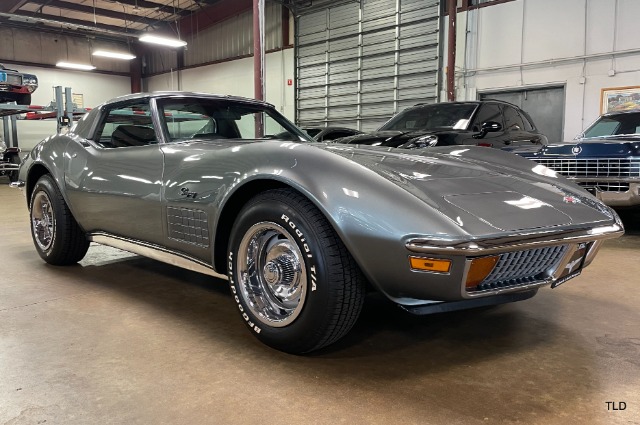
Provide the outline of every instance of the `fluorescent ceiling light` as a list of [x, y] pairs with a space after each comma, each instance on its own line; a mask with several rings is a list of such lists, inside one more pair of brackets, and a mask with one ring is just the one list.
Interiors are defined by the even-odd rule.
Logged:
[[135, 58], [136, 58], [136, 56], [132, 54], [128, 53], [122, 53], [102, 50], [98, 50], [93, 52], [93, 55], [96, 56], [126, 60], [131, 60]]
[[90, 71], [96, 69], [96, 67], [91, 65], [85, 64], [80, 64], [61, 61], [59, 61], [56, 65], [57, 67], [73, 69]]
[[157, 44], [172, 47], [183, 47], [187, 45], [187, 42], [178, 39], [161, 37], [147, 34], [148, 35], [143, 35], [139, 37], [139, 41], [149, 43]]

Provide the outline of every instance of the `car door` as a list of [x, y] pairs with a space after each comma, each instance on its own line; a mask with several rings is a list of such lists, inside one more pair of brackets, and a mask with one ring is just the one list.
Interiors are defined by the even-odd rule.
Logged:
[[[504, 123], [502, 111], [498, 103], [483, 103], [480, 106], [473, 119], [472, 123], [469, 128], [471, 131], [464, 134], [465, 139], [462, 143], [466, 144], [473, 144], [491, 147], [502, 148], [505, 143], [505, 138]], [[503, 129], [495, 132], [486, 132], [479, 137], [478, 135], [481, 134], [482, 125], [488, 122], [497, 122]]]
[[71, 209], [86, 232], [102, 231], [119, 236], [159, 244], [163, 242], [163, 229], [161, 217], [161, 197], [163, 162], [163, 154], [160, 148], [157, 132], [157, 118], [153, 116], [149, 99], [138, 99], [106, 106], [96, 118], [96, 123], [86, 138], [78, 136], [68, 145], [65, 163], [65, 183]]
[[518, 148], [522, 148], [534, 146], [539, 149], [540, 136], [527, 130], [531, 125], [525, 119], [514, 106], [503, 105], [503, 110], [505, 126], [505, 134], [503, 140], [503, 144], [502, 148], [506, 150], [512, 150]]

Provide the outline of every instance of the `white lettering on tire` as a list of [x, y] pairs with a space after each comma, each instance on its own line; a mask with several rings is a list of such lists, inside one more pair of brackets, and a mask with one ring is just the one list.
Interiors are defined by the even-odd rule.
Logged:
[[[282, 214], [281, 219], [282, 220], [289, 225], [290, 228], [292, 229], [302, 245], [305, 252], [308, 258], [314, 258], [309, 247], [303, 234], [299, 229], [297, 225], [292, 221], [290, 219], [286, 214]], [[315, 265], [311, 265], [310, 270], [311, 284], [312, 282], [311, 289], [312, 292], [317, 290], [317, 286], [316, 271]]]
[[230, 252], [228, 259], [229, 281], [232, 293], [233, 293], [234, 299], [241, 313], [243, 318], [250, 328], [259, 334], [261, 332], [261, 328], [251, 321], [244, 309], [237, 294], [237, 290], [235, 287], [233, 267], [233, 252]]

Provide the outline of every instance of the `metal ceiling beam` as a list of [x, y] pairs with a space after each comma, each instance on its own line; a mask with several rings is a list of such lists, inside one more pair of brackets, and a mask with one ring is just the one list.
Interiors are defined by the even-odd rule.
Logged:
[[87, 21], [61, 17], [57, 15], [51, 15], [43, 13], [34, 14], [34, 13], [18, 11], [17, 13], [12, 14], [0, 13], [0, 16], [10, 18], [21, 20], [29, 19], [46, 24], [50, 24], [59, 25], [67, 27], [76, 27], [83, 30], [88, 31], [107, 32], [113, 35], [116, 35], [128, 37], [137, 37], [140, 33], [138, 30], [130, 33], [122, 31], [123, 27], [103, 24], [94, 24]]
[[[116, 11], [108, 9], [96, 8], [95, 9], [91, 6], [83, 5], [67, 1], [57, 0], [27, 0], [31, 3], [41, 4], [41, 5], [90, 14], [93, 15], [95, 11], [96, 16], [101, 16], [109, 18], [118, 19], [132, 23], [141, 23], [147, 25], [151, 25], [156, 22], [156, 20], [147, 18], [140, 16], [126, 13], [123, 11]], [[93, 20], [87, 20], [87, 25], [93, 24]]]
[[83, 37], [89, 36], [101, 41], [116, 42], [122, 42], [132, 37], [132, 34], [118, 33], [113, 33], [109, 31], [97, 31], [94, 29], [89, 30], [82, 27], [71, 30], [66, 27], [58, 27], [42, 25], [43, 21], [34, 21], [41, 24], [39, 25], [34, 25], [33, 22], [29, 23], [11, 21], [7, 20], [0, 12], [0, 26], [7, 27], [28, 31], [35, 31], [48, 34], [56, 35], [63, 34], [68, 36]]
[[176, 15], [180, 17], [188, 16], [192, 11], [188, 9], [178, 8], [174, 9], [173, 5], [165, 5], [144, 0], [117, 0], [117, 4], [118, 3], [130, 6], [136, 6], [143, 9], [154, 9], [160, 12], [167, 13], [172, 15]]
[[17, 10], [29, 1], [27, 0], [5, 0], [0, 2], [0, 12], [11, 13], [15, 12]]

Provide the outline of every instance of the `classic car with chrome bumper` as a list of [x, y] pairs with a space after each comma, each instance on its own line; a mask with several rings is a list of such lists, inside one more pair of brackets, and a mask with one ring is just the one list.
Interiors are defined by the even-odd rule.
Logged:
[[579, 187], [545, 167], [501, 150], [459, 145], [416, 150], [314, 142], [268, 104], [248, 99], [192, 93], [149, 93], [121, 97], [91, 110], [68, 134], [49, 137], [34, 148], [21, 166], [19, 179], [27, 197], [35, 250], [46, 262], [58, 265], [74, 264], [85, 256], [90, 241], [112, 246], [192, 270], [227, 279], [240, 316], [255, 336], [270, 346], [293, 353], [309, 352], [337, 341], [352, 327], [362, 308], [367, 287], [378, 291], [405, 310], [420, 314], [530, 299], [542, 285], [555, 287], [578, 275], [593, 260], [603, 240], [620, 236], [624, 228], [615, 212]]
[[600, 117], [571, 143], [547, 145], [537, 152], [518, 152], [522, 156], [544, 165], [579, 184], [607, 205], [614, 207], [635, 207], [640, 206], [640, 130], [640, 111], [608, 113]]
[[0, 102], [15, 102], [20, 105], [29, 105], [31, 101], [31, 94], [38, 88], [38, 80], [36, 76], [32, 74], [22, 73], [16, 70], [7, 68], [0, 64]]

